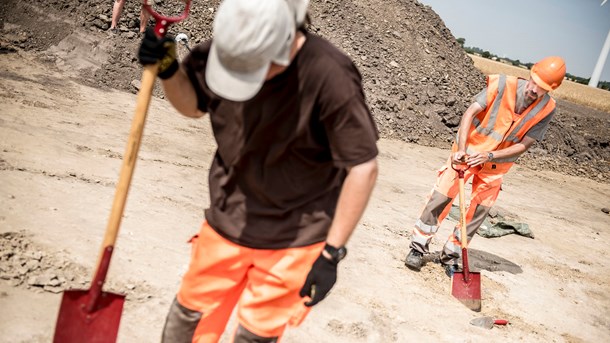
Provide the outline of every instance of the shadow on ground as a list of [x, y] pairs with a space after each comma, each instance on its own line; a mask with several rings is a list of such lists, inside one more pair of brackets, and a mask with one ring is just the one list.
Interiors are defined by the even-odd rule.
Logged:
[[[520, 266], [508, 260], [493, 254], [484, 251], [473, 249], [468, 249], [469, 264], [473, 272], [474, 271], [485, 270], [493, 272], [503, 271], [513, 274], [519, 274], [523, 272]], [[436, 251], [424, 256], [424, 262], [436, 263], [440, 264], [440, 255], [441, 251]]]

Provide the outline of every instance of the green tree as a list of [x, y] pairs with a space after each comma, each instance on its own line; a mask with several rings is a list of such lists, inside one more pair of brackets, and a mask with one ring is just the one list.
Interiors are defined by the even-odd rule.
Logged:
[[465, 38], [460, 38], [462, 37], [458, 38], [457, 37], [457, 41], [463, 48], [465, 43]]
[[490, 58], [491, 54], [489, 51], [485, 51], [482, 53], [482, 57], [485, 58]]

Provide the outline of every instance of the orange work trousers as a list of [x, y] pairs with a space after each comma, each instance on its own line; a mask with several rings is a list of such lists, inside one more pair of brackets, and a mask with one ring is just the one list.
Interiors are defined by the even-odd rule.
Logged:
[[[410, 247], [422, 253], [429, 253], [429, 243], [438, 230], [442, 222], [448, 214], [455, 197], [459, 192], [459, 181], [457, 172], [451, 168], [451, 157], [446, 164], [439, 170], [436, 183], [421, 214], [414, 227]], [[466, 216], [468, 241], [470, 241], [488, 214], [496, 200], [501, 188], [503, 177], [513, 164], [491, 163], [486, 163], [466, 170], [464, 177], [465, 182], [472, 178], [472, 186], [471, 199]], [[441, 262], [445, 264], [456, 264], [461, 252], [459, 222], [443, 247], [441, 255]]]
[[304, 306], [304, 299], [298, 295], [314, 262], [320, 254], [324, 246], [324, 242], [303, 247], [280, 249], [254, 249], [238, 245], [221, 236], [205, 221], [199, 234], [192, 239], [192, 253], [190, 265], [183, 279], [177, 297], [178, 303], [189, 310], [201, 312], [201, 318], [194, 332], [192, 342], [217, 342], [224, 331], [233, 310], [237, 304], [237, 317], [240, 325], [255, 335], [263, 337], [281, 337], [287, 325], [298, 326], [304, 319], [311, 308]]

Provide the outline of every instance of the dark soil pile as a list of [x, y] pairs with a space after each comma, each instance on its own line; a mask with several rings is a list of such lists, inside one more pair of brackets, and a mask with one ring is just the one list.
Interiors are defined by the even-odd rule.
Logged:
[[[382, 137], [391, 138], [424, 145], [448, 148], [454, 137], [461, 115], [484, 85], [484, 76], [480, 73], [435, 12], [414, 0], [373, 0], [359, 1], [325, 0], [312, 2], [310, 9], [312, 21], [310, 30], [330, 40], [353, 59], [363, 75], [366, 94]], [[61, 61], [48, 50], [78, 32], [89, 37], [84, 44], [89, 54], [95, 53], [90, 66], [77, 68], [76, 79], [92, 86], [136, 91], [141, 68], [137, 62], [136, 53], [139, 43], [139, 1], [128, 1], [119, 25], [121, 33], [109, 34], [112, 2], [102, 3], [83, 0], [33, 0], [29, 1], [5, 0], [0, 5], [0, 22], [2, 26], [0, 53], [6, 53], [18, 49], [36, 51], [51, 62], [65, 66], [65, 61]], [[538, 143], [520, 159], [519, 163], [532, 168], [549, 169], [608, 182], [610, 178], [610, 114], [560, 100], [556, 114], [545, 140]], [[211, 37], [211, 26], [219, 0], [193, 2], [189, 18], [171, 29], [171, 34], [186, 33], [192, 46]], [[157, 0], [158, 5], [167, 6], [173, 2]], [[162, 97], [161, 89], [157, 87], [154, 95]]]

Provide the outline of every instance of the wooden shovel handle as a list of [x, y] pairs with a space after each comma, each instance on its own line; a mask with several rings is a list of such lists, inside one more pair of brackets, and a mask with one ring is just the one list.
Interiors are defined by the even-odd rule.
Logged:
[[465, 201], [464, 170], [455, 170], [458, 172], [459, 184], [459, 196], [460, 218], [460, 242], [462, 254], [462, 259], [463, 277], [465, 282], [468, 283], [470, 282], [470, 275], [467, 249], [468, 241], [466, 223], [466, 206]]
[[461, 248], [464, 249], [467, 247], [467, 239], [463, 239], [466, 237], [466, 223], [465, 200], [465, 191], [464, 186], [465, 172], [471, 167], [464, 161], [468, 156], [464, 155], [462, 161], [458, 163], [454, 163], [453, 158], [451, 161], [451, 168], [457, 172], [459, 180], [459, 198], [460, 220], [460, 237]]
[[457, 172], [459, 180], [459, 198], [460, 220], [460, 241], [462, 250], [467, 247], [466, 212], [464, 178], [465, 180], [465, 171], [471, 167], [465, 162], [454, 164], [452, 160], [451, 167]]
[[465, 193], [465, 185], [463, 173], [459, 176], [459, 198], [460, 220], [460, 238], [461, 248], [463, 249], [467, 247], [467, 240], [466, 217]]
[[126, 202], [127, 196], [130, 186], [133, 173], [137, 159], [142, 136], [145, 123], [159, 66], [156, 64], [144, 66], [141, 82], [141, 87], [138, 93], [135, 112], [125, 153], [123, 157], [123, 161], [112, 207], [106, 231], [103, 242], [98, 266], [107, 247], [114, 247], [118, 233]]

